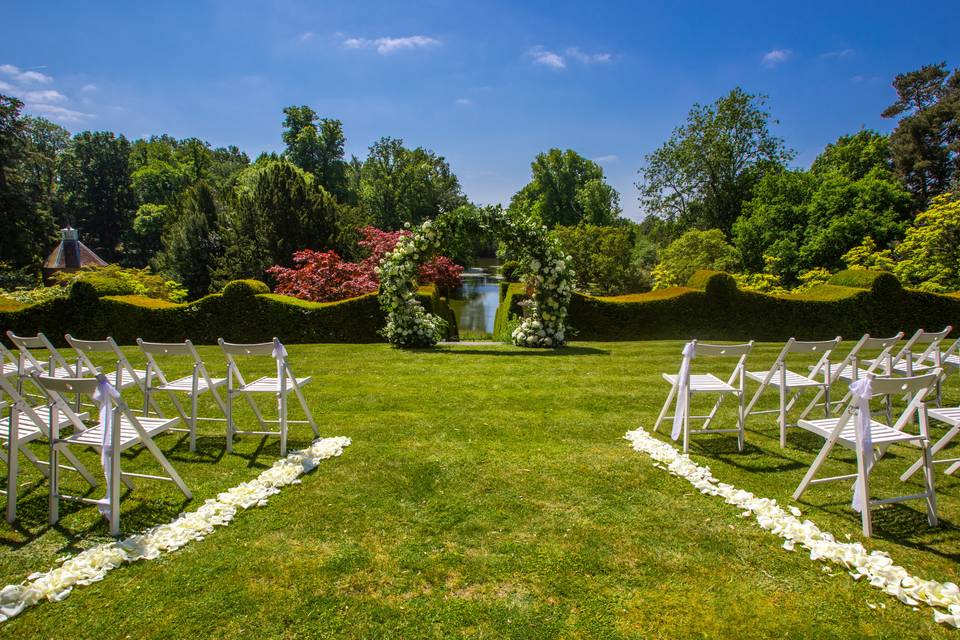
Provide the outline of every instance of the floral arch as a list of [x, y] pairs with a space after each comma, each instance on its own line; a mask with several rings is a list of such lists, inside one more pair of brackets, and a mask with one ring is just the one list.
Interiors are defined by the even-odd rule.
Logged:
[[550, 235], [545, 227], [530, 219], [516, 220], [499, 207], [461, 208], [425, 222], [399, 241], [393, 251], [385, 255], [379, 267], [380, 286], [379, 303], [388, 316], [384, 332], [389, 342], [398, 347], [431, 347], [443, 337], [446, 326], [445, 320], [427, 312], [416, 297], [418, 266], [440, 251], [449, 238], [457, 231], [477, 228], [491, 232], [508, 246], [517, 258], [532, 290], [531, 302], [523, 319], [512, 335], [513, 343], [519, 346], [549, 348], [562, 346], [565, 342], [567, 310], [571, 294], [572, 273], [569, 257], [565, 255], [558, 241]]

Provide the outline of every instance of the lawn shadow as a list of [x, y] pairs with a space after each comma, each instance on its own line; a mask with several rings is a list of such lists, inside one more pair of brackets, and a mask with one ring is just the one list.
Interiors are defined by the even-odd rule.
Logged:
[[[743, 452], [739, 451], [735, 434], [719, 434], [711, 438], [699, 438], [694, 441], [698, 446], [698, 452], [743, 471], [761, 473], [778, 473], [802, 469], [808, 466], [802, 462], [777, 452], [762, 448], [746, 440]], [[732, 437], [723, 438], [719, 435], [728, 435]]]

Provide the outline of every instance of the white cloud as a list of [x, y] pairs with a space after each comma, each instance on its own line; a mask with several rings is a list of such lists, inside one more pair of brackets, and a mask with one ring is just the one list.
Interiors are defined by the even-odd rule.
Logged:
[[306, 42], [310, 40], [315, 36], [315, 32], [313, 32], [308, 31], [303, 33], [299, 36], [299, 40], [302, 42]]
[[347, 38], [342, 42], [344, 46], [351, 49], [364, 49], [373, 47], [380, 55], [388, 55], [399, 51], [429, 48], [440, 44], [439, 40], [428, 36], [420, 35], [414, 35], [405, 37], [384, 37], [373, 39], [359, 38], [355, 37]]
[[55, 90], [39, 90], [35, 91], [18, 91], [17, 94], [23, 101], [30, 103], [55, 103], [64, 102], [67, 100], [66, 96]]
[[620, 158], [616, 155], [611, 154], [597, 157], [592, 159], [594, 163], [595, 162], [599, 164], [612, 164], [618, 162]]
[[11, 92], [15, 90], [15, 87], [3, 81], [0, 81], [0, 91], [4, 91]]
[[564, 57], [552, 51], [545, 50], [542, 46], [539, 45], [530, 49], [528, 53], [533, 59], [534, 64], [542, 65], [557, 70], [562, 70], [566, 68], [566, 63]]
[[99, 91], [99, 89], [96, 85], [92, 84], [87, 84], [81, 87], [80, 91], [84, 93], [93, 93]]
[[855, 50], [851, 48], [844, 48], [844, 49], [826, 52], [819, 57], [826, 59], [835, 58], [845, 58], [854, 55]]
[[47, 84], [52, 82], [53, 78], [37, 71], [23, 71], [16, 66], [8, 64], [2, 64], [0, 67], [0, 73], [11, 76], [17, 83], [26, 83]]
[[81, 122], [94, 117], [94, 114], [85, 113], [54, 105], [44, 104], [26, 104], [25, 106], [28, 110], [39, 113], [59, 121], [73, 123]]
[[608, 63], [612, 61], [612, 54], [608, 53], [587, 53], [576, 47], [570, 47], [566, 49], [566, 55], [570, 58], [578, 61], [583, 64]]
[[788, 49], [774, 49], [764, 54], [761, 61], [764, 66], [768, 68], [772, 68], [788, 60], [793, 54], [792, 50]]
[[471, 100], [467, 98], [456, 98], [455, 103], [459, 105], [464, 105], [464, 106], [472, 104], [472, 100]]

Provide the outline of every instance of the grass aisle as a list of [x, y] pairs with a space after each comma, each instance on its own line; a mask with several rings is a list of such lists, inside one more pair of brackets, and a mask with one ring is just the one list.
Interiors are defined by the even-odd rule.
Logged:
[[[344, 435], [354, 440], [346, 456], [325, 462], [299, 484], [272, 498], [268, 507], [245, 512], [228, 527], [161, 560], [117, 568], [101, 583], [77, 589], [65, 602], [43, 604], [0, 627], [0, 635], [21, 638], [317, 637], [392, 638], [431, 637], [517, 638], [590, 637], [954, 637], [954, 632], [934, 625], [928, 608], [916, 612], [839, 571], [829, 577], [802, 552], [786, 553], [776, 538], [739, 518], [739, 510], [699, 494], [684, 481], [656, 469], [621, 438], [638, 424], [651, 427], [667, 389], [659, 374], [679, 365], [680, 342], [580, 343], [554, 354], [505, 347], [447, 348], [431, 352], [401, 352], [382, 345], [295, 345], [288, 348], [297, 373], [314, 375], [307, 394], [325, 436]], [[144, 483], [123, 503], [125, 533], [174, 518], [179, 511], [255, 475], [279, 457], [278, 441], [244, 437], [233, 456], [224, 455], [220, 427], [207, 423], [195, 455], [174, 435], [159, 440], [196, 494], [194, 503], [184, 505], [170, 486]], [[691, 453], [723, 480], [785, 504], [817, 450], [816, 440], [791, 431], [789, 448], [779, 450], [772, 416], [750, 421], [745, 454], [736, 453], [735, 437], [697, 438]], [[106, 527], [88, 508], [68, 507], [58, 528], [45, 525], [46, 484], [22, 487], [21, 523], [0, 527], [0, 576], [5, 584], [51, 566], [56, 557], [105, 539]], [[952, 525], [960, 513], [960, 482], [938, 473], [942, 528], [929, 530], [919, 503], [886, 508], [876, 518], [877, 535], [867, 546], [890, 551], [896, 561], [922, 577], [956, 581], [960, 534]], [[825, 530], [858, 539], [859, 521], [849, 508], [849, 493], [838, 484], [814, 487], [799, 507]], [[913, 460], [893, 451], [878, 466], [877, 494], [899, 489], [896, 476]], [[773, 359], [777, 347], [764, 344], [750, 361], [761, 368]], [[292, 449], [309, 443], [308, 428], [293, 426]], [[956, 378], [947, 387], [947, 401], [960, 403]], [[128, 459], [131, 468], [148, 467], [146, 454]], [[202, 349], [211, 364], [222, 361], [215, 348]]]

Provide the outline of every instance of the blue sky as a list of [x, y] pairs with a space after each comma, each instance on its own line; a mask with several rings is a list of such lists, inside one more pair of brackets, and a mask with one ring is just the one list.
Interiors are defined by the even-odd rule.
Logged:
[[911, 6], [889, 2], [581, 2], [472, 3], [432, 2], [197, 2], [8, 2], [0, 28], [0, 92], [21, 95], [32, 113], [49, 117], [72, 130], [112, 130], [134, 137], [163, 133], [207, 139], [216, 146], [236, 144], [250, 154], [279, 149], [283, 106], [307, 103], [323, 116], [343, 120], [348, 152], [363, 157], [368, 146], [383, 134], [403, 138], [409, 146], [424, 146], [448, 158], [470, 199], [481, 203], [504, 202], [529, 179], [529, 164], [535, 154], [551, 147], [570, 148], [601, 163], [630, 217], [640, 217], [634, 184], [643, 156], [661, 145], [695, 102], [710, 102], [736, 86], [768, 95], [777, 134], [798, 152], [797, 166], [807, 166], [828, 141], [866, 126], [889, 132], [893, 124], [878, 115], [895, 98], [890, 83], [894, 75], [939, 60], [960, 66], [958, 1]]

